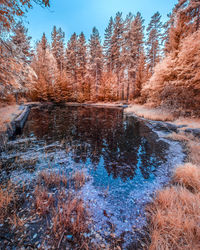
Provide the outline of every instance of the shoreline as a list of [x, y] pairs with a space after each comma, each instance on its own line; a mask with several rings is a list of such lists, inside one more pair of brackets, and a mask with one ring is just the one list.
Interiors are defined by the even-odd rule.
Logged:
[[[170, 132], [183, 132], [192, 134], [200, 138], [200, 122], [198, 128], [196, 123], [193, 128], [188, 125], [194, 121], [188, 118], [186, 123], [185, 120], [181, 121], [181, 118], [173, 121], [169, 120], [168, 122], [167, 120], [163, 121], [162, 118], [157, 120], [153, 119], [146, 118], [146, 114], [144, 115], [140, 115], [130, 109], [139, 106], [143, 108], [144, 106], [140, 105], [136, 105], [119, 103], [75, 103], [69, 102], [71, 103], [64, 103], [60, 106], [72, 106], [91, 107], [119, 108], [123, 108], [125, 114], [129, 116], [133, 116], [138, 119], [142, 120], [148, 123], [153, 127]], [[18, 110], [21, 109], [21, 112], [15, 112], [18, 114], [14, 114], [14, 118], [10, 121], [5, 123], [4, 125], [6, 129], [0, 131], [0, 138], [1, 136], [0, 142], [2, 145], [2, 137], [8, 137], [8, 139], [14, 135], [16, 131], [22, 129], [25, 123], [29, 113], [32, 107], [40, 107], [44, 106], [59, 105], [49, 102], [45, 103], [39, 102], [29, 102], [31, 103], [26, 103], [22, 105], [18, 105]], [[149, 111], [150, 113], [156, 109], [144, 109]], [[147, 116], [148, 118], [148, 113]]]
[[[173, 132], [178, 133], [182, 131], [183, 125], [177, 125], [173, 123], [169, 122], [158, 121], [152, 120], [146, 119], [148, 118], [141, 117], [134, 113], [130, 114], [124, 113], [127, 115], [132, 116], [140, 120], [143, 120], [158, 136], [158, 140], [162, 140], [166, 141], [169, 145], [171, 149], [170, 149], [168, 154], [169, 158], [167, 162], [169, 173], [168, 177], [164, 176], [162, 177], [167, 179], [165, 181], [161, 181], [161, 185], [157, 189], [155, 186], [155, 191], [151, 200], [150, 203], [153, 203], [157, 192], [161, 192], [166, 187], [170, 187], [170, 182], [172, 181], [173, 173], [176, 169], [176, 165], [177, 166], [184, 163], [185, 156], [189, 155], [184, 152], [182, 143], [172, 139], [166, 137], [166, 135], [170, 134]], [[6, 140], [13, 136], [17, 131], [22, 129], [28, 117], [30, 111], [32, 107], [38, 107], [36, 106], [43, 107], [41, 106], [49, 107], [56, 104], [48, 103], [27, 103], [21, 106], [21, 113], [16, 116], [8, 125], [7, 123], [7, 129], [6, 133], [7, 137]], [[63, 105], [70, 106], [95, 107], [126, 108], [124, 104], [111, 104], [107, 103], [101, 104], [97, 103], [87, 104], [68, 103]], [[181, 151], [181, 157], [179, 151], [178, 154], [176, 144], [180, 145]], [[190, 129], [190, 132], [187, 132], [193, 134], [196, 129]], [[176, 159], [178, 162], [181, 158], [181, 162], [176, 163]], [[178, 157], [175, 157], [177, 153]], [[170, 142], [171, 139], [171, 144]], [[1, 147], [0, 150], [1, 152]], [[174, 147], [174, 152], [173, 150]]]

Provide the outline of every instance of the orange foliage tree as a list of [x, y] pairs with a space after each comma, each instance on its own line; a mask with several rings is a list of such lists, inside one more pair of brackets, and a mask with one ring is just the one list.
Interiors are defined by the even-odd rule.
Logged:
[[162, 105], [175, 110], [184, 115], [190, 114], [195, 115], [200, 115], [200, 74], [199, 70], [200, 66], [200, 56], [199, 58], [200, 50], [200, 30], [188, 36], [180, 42], [180, 48], [176, 54], [170, 53], [161, 63], [156, 66], [154, 74], [146, 85], [143, 90], [143, 96], [146, 96], [148, 102], [155, 104], [155, 106]]

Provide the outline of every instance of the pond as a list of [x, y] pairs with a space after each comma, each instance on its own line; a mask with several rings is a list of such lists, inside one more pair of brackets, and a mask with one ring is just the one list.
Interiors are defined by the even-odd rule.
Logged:
[[78, 106], [52, 107], [32, 108], [23, 131], [9, 142], [6, 151], [1, 153], [1, 166], [0, 179], [2, 184], [9, 179], [15, 183], [33, 183], [38, 174], [43, 170], [53, 169], [64, 172], [66, 176], [77, 171], [83, 171], [88, 178], [77, 194], [86, 202], [93, 222], [90, 229], [93, 240], [108, 245], [110, 235], [121, 240], [120, 247], [133, 249], [134, 242], [141, 233], [146, 222], [145, 215], [145, 205], [151, 200], [153, 193], [168, 181], [172, 164], [181, 162], [183, 158], [180, 145], [176, 142], [171, 142], [161, 137], [144, 121], [124, 115], [123, 108], [111, 108]]

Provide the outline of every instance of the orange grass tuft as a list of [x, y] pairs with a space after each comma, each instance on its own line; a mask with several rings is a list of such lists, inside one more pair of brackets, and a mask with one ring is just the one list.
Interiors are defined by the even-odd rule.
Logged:
[[158, 192], [157, 196], [152, 205], [150, 205], [147, 209], [150, 220], [151, 244], [149, 248], [150, 250], [157, 249], [175, 249], [179, 250], [186, 249], [200, 249], [200, 193], [194, 194], [185, 188], [181, 187], [170, 187]]
[[48, 170], [40, 172], [39, 177], [39, 182], [45, 181], [44, 182], [44, 183], [48, 188], [53, 187], [60, 187], [61, 185], [66, 186], [67, 186], [67, 177], [64, 175], [60, 173], [53, 171], [46, 171]]
[[181, 185], [192, 191], [200, 192], [200, 168], [190, 163], [186, 163], [186, 164], [180, 166], [176, 168], [173, 178], [173, 182]]
[[43, 216], [49, 213], [50, 209], [54, 204], [54, 199], [52, 195], [48, 193], [47, 189], [41, 186], [36, 186], [34, 193], [35, 199], [35, 206], [37, 213]]
[[84, 172], [82, 171], [79, 172], [77, 171], [72, 178], [75, 184], [75, 188], [78, 189], [82, 187], [85, 183], [86, 182], [86, 178]]
[[86, 232], [88, 228], [87, 215], [86, 210], [84, 207], [84, 203], [82, 199], [74, 198], [73, 198], [69, 196], [65, 202], [60, 202], [58, 206], [58, 209], [54, 211], [53, 220], [52, 218], [53, 224], [53, 232], [55, 237], [58, 239], [63, 232], [70, 233], [79, 238], [80, 238], [82, 234]]

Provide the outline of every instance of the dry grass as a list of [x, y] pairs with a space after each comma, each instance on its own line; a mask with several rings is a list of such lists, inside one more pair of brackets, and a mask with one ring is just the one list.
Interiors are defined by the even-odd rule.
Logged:
[[185, 188], [181, 187], [171, 187], [163, 190], [158, 193], [156, 198], [153, 203], [148, 209], [149, 215], [151, 218], [150, 231], [151, 229], [151, 244], [149, 248], [150, 250], [157, 249], [168, 249], [172, 250], [193, 249], [200, 249], [200, 194], [194, 194], [189, 191]]
[[147, 209], [150, 222], [150, 227], [151, 243], [149, 249], [172, 249], [177, 250], [188, 249], [200, 249], [200, 141], [196, 138], [194, 136], [182, 133], [177, 134], [173, 133], [170, 137], [175, 140], [178, 140], [184, 142], [188, 150], [188, 162], [180, 166], [175, 169], [172, 181], [174, 185], [158, 192], [154, 201]]
[[9, 218], [10, 223], [16, 228], [21, 229], [25, 226], [24, 225], [27, 221], [28, 220], [24, 220], [20, 218], [19, 217], [16, 212], [16, 210], [13, 215], [10, 217]]
[[181, 141], [187, 143], [191, 141], [199, 142], [198, 138], [195, 137], [191, 134], [187, 134], [183, 132], [185, 131], [180, 131], [182, 132], [176, 133], [174, 132], [168, 135], [168, 138], [170, 138], [177, 141]]
[[193, 134], [187, 134], [183, 132], [179, 132], [181, 133], [173, 133], [168, 136], [168, 138], [172, 138], [171, 139], [184, 142], [184, 143], [186, 146], [188, 153], [188, 162], [192, 162], [191, 163], [196, 165], [200, 165], [200, 140], [192, 135]]
[[[55, 249], [64, 249], [65, 246], [69, 246], [68, 240], [64, 235], [73, 235], [73, 244], [81, 248], [78, 249], [89, 249], [88, 244], [92, 245], [89, 238], [84, 237], [84, 233], [88, 232], [88, 226], [90, 222], [89, 215], [87, 211], [87, 207], [82, 199], [78, 197], [78, 193], [74, 190], [75, 186], [66, 185], [70, 182], [65, 175], [52, 170], [50, 171], [47, 170], [40, 173], [36, 181], [36, 185], [32, 195], [26, 196], [26, 186], [24, 185], [19, 187], [9, 183], [5, 187], [0, 185], [0, 224], [6, 222], [6, 226], [9, 226], [11, 232], [17, 232], [22, 235], [18, 237], [26, 237], [26, 233], [22, 232], [26, 229], [22, 226], [32, 223], [36, 218], [40, 217], [38, 226], [42, 225], [43, 229], [41, 237], [41, 244], [45, 246], [48, 245]], [[85, 184], [85, 177], [82, 171], [74, 174], [77, 189], [78, 188]], [[21, 204], [27, 199], [26, 209], [21, 210]], [[71, 181], [75, 181], [72, 178]]]
[[74, 182], [75, 188], [76, 190], [81, 188], [85, 183], [86, 181], [86, 177], [83, 171], [78, 171], [73, 175], [72, 179]]
[[142, 117], [146, 119], [160, 121], [173, 121], [174, 119], [174, 115], [164, 110], [160, 109], [152, 108], [147, 106], [141, 105], [136, 105], [136, 104], [134, 105], [129, 107], [124, 110], [126, 114], [136, 114], [138, 116]]
[[182, 129], [189, 128], [196, 129], [200, 128], [200, 119], [194, 118], [187, 118], [181, 117], [179, 118], [175, 121], [174, 122], [175, 125], [183, 125], [187, 126]]
[[[38, 176], [37, 185], [34, 192], [34, 199], [36, 212], [43, 217], [47, 218], [50, 223], [50, 228], [46, 231], [50, 231], [51, 239], [44, 239], [49, 244], [57, 249], [59, 249], [61, 245], [65, 243], [66, 240], [64, 236], [69, 234], [73, 236], [75, 241], [82, 246], [82, 249], [86, 249], [87, 243], [83, 234], [88, 231], [89, 218], [86, 207], [82, 199], [78, 198], [73, 190], [68, 187], [66, 190], [67, 182], [71, 186], [69, 181], [67, 179], [65, 175], [52, 170], [50, 171], [46, 170], [41, 172]], [[83, 172], [77, 172], [73, 175], [71, 180], [75, 183], [75, 189], [79, 188], [84, 185], [85, 181], [85, 176]], [[56, 187], [56, 192], [50, 193], [52, 187]]]
[[6, 188], [0, 187], [0, 223], [4, 224], [5, 222], [10, 224], [12, 227], [13, 228], [21, 229], [21, 231], [23, 227], [26, 222], [26, 220], [19, 217], [17, 213], [17, 209], [20, 205], [20, 201], [19, 192], [22, 193], [25, 187], [21, 188], [17, 186], [16, 186], [10, 182], [8, 182], [6, 186]]
[[35, 208], [38, 214], [43, 216], [49, 213], [51, 208], [53, 207], [55, 201], [52, 194], [49, 194], [47, 189], [43, 187], [38, 185], [38, 187], [37, 185], [34, 192], [35, 200]]
[[173, 182], [176, 183], [177, 183], [192, 191], [199, 192], [200, 190], [200, 168], [190, 163], [186, 163], [186, 164], [180, 166], [176, 168], [173, 178]]
[[200, 164], [200, 143], [196, 141], [189, 141], [188, 146], [189, 153], [189, 157], [188, 157], [190, 162], [192, 162], [192, 163], [197, 165], [198, 167]]
[[67, 178], [64, 174], [53, 171], [49, 170], [51, 171], [41, 171], [39, 175], [38, 181], [40, 182], [44, 182], [44, 185], [48, 187], [49, 188], [54, 187], [58, 187], [62, 186], [62, 185], [66, 187], [67, 185]]
[[11, 203], [14, 203], [17, 198], [16, 197], [16, 192], [14, 187], [9, 183], [6, 189], [0, 187], [0, 221], [2, 222], [9, 213]]
[[88, 231], [87, 215], [86, 210], [84, 206], [83, 200], [69, 196], [65, 202], [59, 202], [58, 209], [55, 210], [54, 213], [52, 221], [53, 221], [53, 231], [55, 238], [59, 239], [61, 235], [63, 232], [71, 234], [77, 237], [77, 238], [81, 238], [82, 234]]

